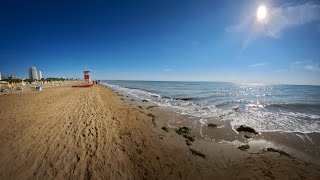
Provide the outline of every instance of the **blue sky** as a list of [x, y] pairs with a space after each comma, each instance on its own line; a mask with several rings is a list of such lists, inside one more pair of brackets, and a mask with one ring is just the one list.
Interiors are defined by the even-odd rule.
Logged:
[[[27, 68], [32, 65], [43, 71], [43, 77], [82, 77], [82, 70], [86, 67], [91, 70], [93, 79], [165, 80], [214, 81], [301, 84], [320, 84], [320, 1], [295, 1], [226, 0], [221, 1], [203, 0], [192, 0], [99, 1], [19, 1], [14, 0], [1, 2], [0, 11], [0, 71], [6, 75], [15, 74], [22, 77], [28, 77]], [[266, 19], [259, 23], [256, 16], [257, 8], [262, 4], [268, 9]]]

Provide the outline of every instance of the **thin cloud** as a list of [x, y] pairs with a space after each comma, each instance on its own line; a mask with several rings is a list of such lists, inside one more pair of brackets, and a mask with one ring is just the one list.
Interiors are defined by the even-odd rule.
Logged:
[[[284, 30], [302, 25], [313, 22], [320, 21], [320, 4], [311, 3], [310, 1], [306, 3], [297, 5], [285, 6], [280, 6], [276, 7], [269, 4], [268, 7], [268, 17], [263, 24], [257, 22], [255, 14], [255, 7], [249, 10], [251, 14], [241, 18], [240, 23], [235, 25], [229, 26], [225, 28], [225, 32], [249, 32], [248, 36], [243, 42], [242, 51], [246, 49], [254, 40], [262, 36], [265, 36], [277, 39], [281, 38], [281, 36]], [[315, 27], [319, 29], [319, 25]]]
[[267, 63], [261, 62], [263, 63], [258, 63], [250, 65], [249, 66], [250, 68], [263, 67], [267, 65]]
[[293, 65], [300, 65], [305, 63], [301, 61], [300, 61], [296, 61], [291, 64]]
[[242, 47], [241, 52], [245, 50], [245, 48], [246, 50], [249, 45], [251, 41], [251, 38], [249, 37], [242, 43]]
[[269, 21], [267, 21], [265, 25], [266, 27], [266, 32], [269, 37], [278, 38], [280, 37], [282, 33], [285, 29], [302, 25], [312, 22], [320, 20], [320, 4], [306, 3], [300, 5], [283, 7], [275, 8], [274, 9], [270, 8], [270, 16]]
[[309, 71], [320, 71], [320, 67], [319, 64], [308, 64], [304, 66], [305, 69]]
[[312, 61], [296, 61], [292, 63], [291, 64], [291, 68], [295, 68], [296, 67], [304, 69], [308, 71], [320, 71], [320, 64], [316, 62]]

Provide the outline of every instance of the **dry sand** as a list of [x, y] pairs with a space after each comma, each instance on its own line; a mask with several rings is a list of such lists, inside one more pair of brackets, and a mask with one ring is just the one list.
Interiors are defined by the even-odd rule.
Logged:
[[[269, 152], [258, 154], [253, 154], [241, 151], [229, 144], [209, 143], [202, 139], [197, 139], [191, 146], [187, 146], [184, 138], [179, 135], [171, 128], [168, 132], [161, 130], [166, 114], [153, 118], [151, 109], [142, 108], [121, 99], [122, 98], [111, 90], [101, 86], [96, 86], [89, 88], [81, 88], [61, 87], [44, 89], [41, 93], [32, 91], [0, 96], [0, 179], [320, 179], [320, 168], [316, 165], [311, 164], [295, 158], [291, 158], [275, 153]], [[188, 148], [195, 149], [204, 153], [208, 158], [204, 158], [192, 154]]]

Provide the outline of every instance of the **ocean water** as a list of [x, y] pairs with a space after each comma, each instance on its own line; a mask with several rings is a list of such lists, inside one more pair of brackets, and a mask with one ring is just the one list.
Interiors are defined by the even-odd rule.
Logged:
[[280, 131], [287, 132], [304, 132], [302, 133], [316, 132], [320, 133], [320, 86], [288, 85], [243, 84], [239, 84], [222, 82], [185, 82], [163, 81], [101, 81], [104, 85], [113, 89], [121, 93], [127, 94], [139, 99], [145, 99], [160, 106], [168, 107], [178, 113], [197, 117], [203, 122], [210, 119], [219, 119], [223, 121], [227, 120], [231, 122], [232, 127], [236, 127], [244, 124], [253, 127], [262, 132]]

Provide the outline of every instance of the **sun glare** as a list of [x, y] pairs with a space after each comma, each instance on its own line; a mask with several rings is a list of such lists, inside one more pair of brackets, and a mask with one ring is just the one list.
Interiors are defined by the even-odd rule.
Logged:
[[266, 19], [267, 15], [267, 10], [266, 6], [262, 5], [260, 5], [257, 10], [257, 20], [260, 21], [264, 21], [262, 20]]

